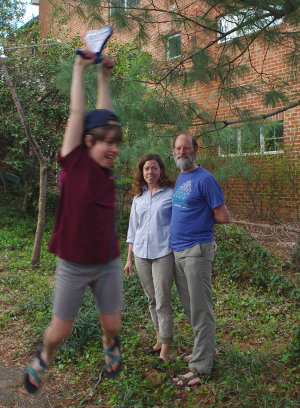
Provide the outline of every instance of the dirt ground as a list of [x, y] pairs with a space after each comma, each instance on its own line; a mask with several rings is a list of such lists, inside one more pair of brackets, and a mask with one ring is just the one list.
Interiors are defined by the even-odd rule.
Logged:
[[[66, 396], [63, 402], [59, 395], [62, 389], [63, 378], [57, 372], [51, 379], [51, 388], [47, 386], [47, 381], [40, 392], [35, 395], [30, 395], [23, 389], [23, 383], [24, 369], [28, 363], [28, 353], [22, 354], [22, 346], [24, 343], [24, 327], [19, 327], [18, 322], [14, 322], [5, 334], [0, 332], [0, 408], [54, 408], [67, 407], [72, 405], [71, 400]], [[246, 220], [239, 212], [232, 215], [232, 223], [243, 226], [252, 236], [260, 241], [265, 246], [273, 250], [280, 255], [285, 257], [288, 265], [290, 255], [296, 248], [296, 243], [300, 235], [300, 226], [282, 223], [274, 225], [254, 219]]]

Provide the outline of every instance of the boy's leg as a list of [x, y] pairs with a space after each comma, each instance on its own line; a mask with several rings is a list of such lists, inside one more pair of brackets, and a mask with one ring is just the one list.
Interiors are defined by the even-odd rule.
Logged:
[[[99, 315], [103, 336], [103, 345], [106, 350], [105, 357], [105, 364], [109, 366], [105, 367], [106, 374], [120, 369], [121, 359], [120, 351], [118, 342], [116, 339], [121, 327], [121, 318], [120, 316], [123, 305], [122, 268], [120, 258], [115, 258], [107, 263], [95, 266], [94, 279], [92, 283], [90, 284], [98, 305]], [[117, 359], [110, 367], [109, 365], [113, 359], [109, 357], [109, 354], [120, 357], [119, 362]]]
[[[64, 321], [54, 315], [53, 314], [52, 319], [50, 324], [46, 330], [44, 336], [43, 344], [43, 348], [40, 355], [42, 361], [48, 366], [52, 360], [53, 354], [56, 348], [69, 334], [72, 329], [73, 321]], [[36, 356], [30, 365], [34, 370], [38, 370], [41, 368], [39, 360]], [[38, 388], [40, 386], [36, 381], [33, 376], [29, 374], [29, 381]]]
[[[118, 334], [121, 328], [121, 317], [120, 312], [110, 314], [99, 312], [100, 322], [103, 334], [102, 338], [103, 342], [104, 349], [110, 349], [115, 343], [115, 338]], [[105, 370], [109, 372], [116, 371], [120, 363], [117, 361]], [[116, 346], [110, 353], [117, 356], [120, 354], [120, 350]], [[106, 364], [110, 363], [111, 359], [109, 356], [105, 355], [105, 362]]]
[[88, 273], [84, 273], [86, 269], [85, 266], [60, 259], [57, 264], [53, 306], [52, 310], [53, 312], [51, 322], [44, 335], [43, 346], [39, 355], [34, 357], [27, 371], [26, 377], [32, 385], [39, 388], [39, 385], [30, 372], [32, 369], [36, 372], [38, 377], [42, 376], [42, 369], [41, 362], [43, 362], [47, 367], [50, 363], [55, 349], [69, 334], [72, 328], [73, 322], [82, 299], [87, 283], [85, 282], [86, 274], [88, 278]]

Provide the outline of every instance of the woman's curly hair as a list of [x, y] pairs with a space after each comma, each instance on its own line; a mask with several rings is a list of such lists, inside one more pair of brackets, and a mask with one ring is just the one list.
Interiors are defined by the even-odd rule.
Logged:
[[163, 162], [160, 156], [153, 153], [143, 154], [136, 166], [134, 173], [133, 193], [136, 195], [141, 196], [143, 192], [143, 187], [147, 185], [146, 181], [144, 180], [143, 173], [143, 169], [144, 165], [147, 161], [154, 160], [157, 162], [160, 168], [160, 177], [158, 183], [160, 187], [174, 187], [175, 182], [170, 177], [167, 173]]

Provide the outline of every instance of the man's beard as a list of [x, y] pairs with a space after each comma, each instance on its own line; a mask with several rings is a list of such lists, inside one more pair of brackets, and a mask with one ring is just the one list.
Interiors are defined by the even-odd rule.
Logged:
[[174, 159], [176, 166], [182, 170], [186, 170], [192, 167], [194, 163], [195, 157], [195, 155], [193, 154], [189, 154], [191, 155], [188, 155], [183, 158], [180, 157], [180, 155], [176, 155], [175, 154]]

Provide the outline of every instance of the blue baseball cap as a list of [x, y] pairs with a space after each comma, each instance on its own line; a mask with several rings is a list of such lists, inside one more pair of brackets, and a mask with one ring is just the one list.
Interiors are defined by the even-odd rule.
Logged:
[[120, 120], [119, 119], [112, 111], [105, 109], [96, 109], [91, 111], [90, 111], [85, 114], [84, 125], [84, 130], [85, 134], [88, 130], [95, 128], [108, 125], [112, 125], [121, 126]]

